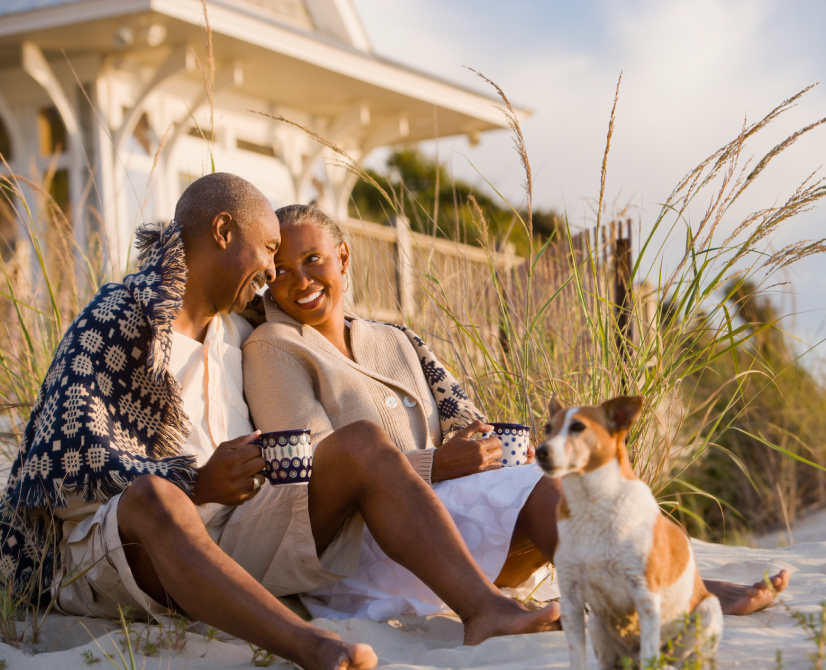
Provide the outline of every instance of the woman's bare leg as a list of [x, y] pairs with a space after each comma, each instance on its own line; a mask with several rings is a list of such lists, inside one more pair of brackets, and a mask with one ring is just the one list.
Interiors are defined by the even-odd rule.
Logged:
[[736, 584], [713, 580], [703, 579], [704, 583], [708, 591], [719, 598], [724, 615], [747, 615], [769, 607], [774, 601], [777, 594], [785, 590], [789, 582], [790, 573], [785, 569], [770, 578], [772, 589], [763, 580], [759, 581], [750, 586]]
[[465, 644], [477, 644], [491, 636], [551, 630], [559, 616], [557, 606], [531, 613], [514, 601], [501, 595], [485, 577], [472, 558], [448, 512], [431, 488], [421, 479], [382, 429], [370, 422], [358, 422], [337, 431], [318, 445], [314, 454], [313, 475], [309, 485], [309, 512], [317, 549], [320, 556], [350, 514], [359, 510], [377, 543], [389, 557], [415, 574], [460, 616], [465, 625]]
[[501, 587], [515, 587], [527, 580], [533, 573], [547, 563], [552, 561], [558, 540], [556, 521], [556, 510], [561, 494], [560, 480], [543, 476], [537, 483], [519, 514], [511, 540], [508, 557], [494, 584]]

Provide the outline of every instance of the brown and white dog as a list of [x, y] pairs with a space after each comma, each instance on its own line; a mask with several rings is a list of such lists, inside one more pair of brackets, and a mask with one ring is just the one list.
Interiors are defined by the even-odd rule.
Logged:
[[641, 397], [617, 397], [598, 406], [564, 408], [552, 398], [545, 442], [537, 449], [536, 460], [550, 478], [562, 477], [562, 495], [557, 512], [559, 542], [554, 558], [561, 590], [561, 617], [571, 656], [571, 668], [586, 670], [585, 603], [591, 608], [588, 628], [600, 670], [614, 670], [623, 657], [639, 658], [640, 667], [650, 667], [671, 642], [672, 648], [666, 656], [680, 660], [712, 656], [722, 636], [723, 620], [719, 600], [706, 590], [695, 564], [692, 548], [687, 533], [662, 513], [650, 489], [634, 473], [625, 446], [626, 433], [642, 409]]

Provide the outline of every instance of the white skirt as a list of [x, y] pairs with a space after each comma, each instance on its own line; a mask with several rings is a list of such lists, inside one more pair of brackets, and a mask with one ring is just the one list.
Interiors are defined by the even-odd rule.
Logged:
[[[453, 518], [473, 558], [491, 582], [497, 578], [505, 562], [518, 515], [543, 472], [535, 465], [527, 465], [496, 470], [438, 483], [434, 490]], [[301, 595], [301, 600], [314, 618], [354, 618], [384, 621], [394, 616], [405, 614], [424, 616], [450, 611], [448, 607], [422, 582], [408, 570], [391, 560], [377, 544], [369, 530], [364, 528], [358, 571], [352, 576]], [[552, 568], [548, 567], [540, 570], [517, 589], [501, 589], [509, 595], [525, 597], [535, 590], [534, 596], [538, 601], [558, 597], [558, 590], [552, 578]]]

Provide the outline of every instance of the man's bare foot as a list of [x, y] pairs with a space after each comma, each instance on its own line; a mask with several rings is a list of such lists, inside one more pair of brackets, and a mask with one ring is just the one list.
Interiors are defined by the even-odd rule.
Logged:
[[[718, 597], [724, 615], [747, 615], [768, 607], [775, 601], [775, 595], [764, 581], [755, 582], [752, 586], [739, 585], [725, 582], [710, 580], [704, 580], [705, 585], [709, 592]], [[788, 584], [790, 576], [789, 572], [784, 569], [769, 579], [776, 593], [782, 592]]]
[[542, 609], [530, 611], [514, 600], [502, 598], [495, 606], [486, 608], [476, 616], [464, 622], [465, 629], [464, 640], [464, 645], [476, 645], [491, 637], [561, 630], [559, 603], [554, 602]]
[[308, 649], [307, 659], [301, 659], [298, 664], [306, 670], [369, 670], [376, 667], [378, 659], [372, 647], [363, 643], [347, 644], [334, 634], [326, 631], [319, 631], [322, 637], [312, 649]]

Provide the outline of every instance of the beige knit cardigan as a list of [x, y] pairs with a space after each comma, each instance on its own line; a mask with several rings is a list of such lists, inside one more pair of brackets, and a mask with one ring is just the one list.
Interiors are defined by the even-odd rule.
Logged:
[[[267, 291], [264, 299], [267, 323], [258, 327], [243, 346], [243, 371], [245, 395], [255, 427], [265, 432], [298, 428], [310, 428], [313, 446], [334, 431], [355, 421], [366, 419], [381, 425], [418, 473], [430, 484], [434, 444], [431, 433], [442, 439], [437, 410], [414, 347], [406, 335], [394, 327], [365, 321], [349, 313], [351, 345], [355, 361], [349, 360], [313, 327], [302, 324], [279, 309]], [[432, 418], [428, 424], [428, 409]]]

